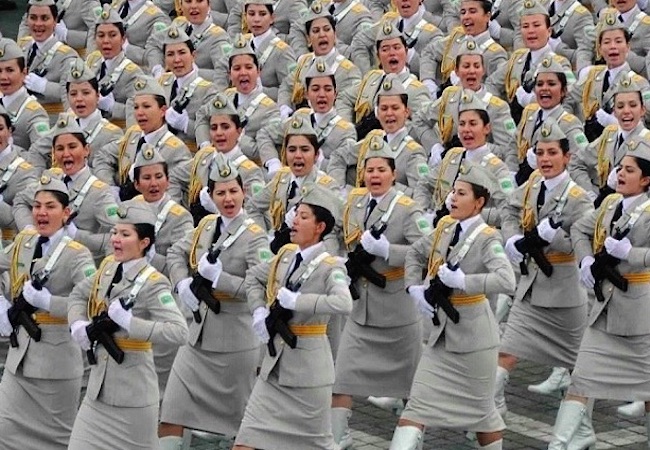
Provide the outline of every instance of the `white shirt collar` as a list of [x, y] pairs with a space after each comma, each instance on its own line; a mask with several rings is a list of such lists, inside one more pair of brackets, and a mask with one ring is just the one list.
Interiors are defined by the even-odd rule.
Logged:
[[370, 195], [370, 197], [369, 201], [373, 199], [376, 200], [377, 205], [381, 203], [381, 202], [386, 196], [390, 191], [390, 190], [388, 191], [382, 195], [377, 197]]
[[541, 109], [542, 113], [542, 119], [544, 120], [550, 116], [553, 112], [559, 108], [562, 108], [562, 102], [551, 109], [550, 110], [542, 109], [544, 108]]
[[324, 113], [320, 113], [314, 112], [314, 120], [315, 118], [316, 125], [320, 126], [324, 119], [333, 112], [336, 113], [334, 108], [331, 108], [328, 112]]
[[97, 109], [90, 114], [90, 115], [85, 118], [79, 117], [77, 116], [79, 123], [80, 127], [83, 129], [87, 127], [93, 122], [96, 120], [101, 120], [102, 116], [101, 117], [101, 112]]
[[162, 135], [166, 130], [167, 132], [167, 128], [165, 124], [163, 124], [160, 128], [150, 133], [146, 134], [144, 134], [144, 138], [146, 143], [153, 145], [155, 144], [154, 140], [160, 135]]
[[[227, 159], [232, 161], [235, 157], [241, 150], [238, 144], [236, 144], [231, 150], [227, 152], [223, 152], [222, 155]], [[216, 152], [213, 154], [216, 155]]]
[[253, 38], [253, 42], [255, 46], [255, 49], [258, 50], [265, 39], [267, 39], [273, 32], [272, 28], [269, 28], [267, 31], [258, 36], [254, 36]]
[[37, 45], [39, 52], [42, 52], [44, 47], [48, 45], [51, 40], [55, 40], [56, 39], [54, 33], [44, 41], [42, 42], [38, 42], [34, 40], [34, 41]]
[[122, 266], [123, 274], [125, 274], [131, 269], [134, 267], [144, 259], [144, 257], [140, 257], [142, 258], [138, 258], [124, 262], [123, 261]]
[[390, 144], [394, 138], [405, 130], [406, 130], [406, 127], [403, 127], [394, 133], [386, 133], [387, 138], [387, 142]]
[[87, 165], [84, 165], [81, 169], [74, 174], [66, 175], [68, 176], [72, 179], [71, 180], [70, 184], [74, 184], [74, 183], [76, 180], [77, 179], [84, 174], [86, 170], [90, 170], [89, 169]]
[[478, 161], [480, 160], [486, 155], [490, 152], [490, 150], [487, 145], [487, 144], [484, 145], [479, 147], [475, 149], [469, 150], [466, 149], [465, 157], [470, 161]]
[[628, 22], [627, 21], [630, 16], [634, 16], [640, 12], [640, 10], [638, 6], [636, 4], [633, 8], [628, 11], [624, 13], [620, 13], [620, 11], [618, 14], [623, 17], [624, 22]]
[[623, 211], [627, 211], [630, 206], [639, 198], [645, 194], [642, 194], [644, 193], [629, 197], [624, 197], [622, 201], [623, 201]]
[[183, 87], [194, 74], [198, 72], [198, 67], [193, 62], [192, 66], [192, 70], [188, 73], [185, 75], [181, 77], [177, 77], [176, 80], [178, 83], [178, 88], [179, 88]]
[[64, 232], [64, 228], [62, 227], [53, 234], [55, 235], [50, 236], [48, 241], [42, 244], [41, 248], [43, 257], [45, 255], [46, 255], [49, 249], [52, 244], [52, 242], [57, 242], [61, 239]]
[[610, 83], [613, 84], [614, 79], [615, 79], [619, 72], [621, 72], [625, 66], [625, 61], [624, 63], [617, 67], [613, 68], [608, 68], [609, 73], [610, 77]]
[[535, 69], [534, 68], [537, 63], [546, 53], [551, 52], [552, 52], [552, 49], [548, 43], [545, 46], [537, 50], [530, 50], [531, 56], [531, 69]]
[[477, 221], [481, 218], [481, 214], [479, 212], [478, 214], [460, 221], [461, 230], [459, 238], [463, 236], [466, 231]]
[[5, 95], [1, 98], [3, 98], [3, 102], [5, 106], [6, 107], [10, 105], [14, 102], [15, 99], [24, 94], [27, 94], [26, 88], [23, 86], [13, 93], [9, 95]]
[[[318, 242], [318, 243], [304, 249], [300, 249], [296, 254], [296, 258], [299, 252], [302, 256], [302, 260], [304, 261], [308, 260], [311, 256], [312, 255], [324, 245], [322, 242]], [[294, 259], [294, 266], [295, 264], [295, 257]]]
[[241, 208], [237, 215], [232, 218], [227, 218], [223, 216], [221, 216], [222, 220], [222, 225], [221, 232], [224, 232], [229, 226], [232, 222], [244, 213], [243, 208]]
[[558, 186], [568, 178], [569, 178], [569, 174], [567, 170], [564, 170], [564, 171], [555, 177], [550, 179], [544, 179], [544, 183], [548, 192], [552, 191], [552, 190]]
[[420, 5], [417, 12], [410, 17], [408, 18], [402, 18], [404, 25], [404, 30], [410, 29], [412, 24], [414, 26], [420, 21], [423, 16], [425, 12], [425, 8], [423, 4], [420, 4]]

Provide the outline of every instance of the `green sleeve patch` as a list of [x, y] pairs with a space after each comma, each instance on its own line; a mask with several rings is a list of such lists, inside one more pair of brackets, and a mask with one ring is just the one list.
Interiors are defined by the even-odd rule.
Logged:
[[296, 70], [297, 66], [297, 63], [293, 62], [288, 67], [289, 72], [290, 74], [294, 74]]
[[427, 235], [431, 233], [432, 229], [431, 230], [431, 226], [427, 220], [423, 216], [416, 221], [418, 228], [423, 234], [423, 235]]
[[505, 128], [508, 133], [514, 133], [516, 129], [516, 127], [515, 123], [513, 119], [507, 119], [504, 124]]
[[502, 191], [506, 193], [508, 193], [514, 189], [514, 185], [511, 179], [509, 178], [504, 178], [499, 181], [499, 183]]
[[82, 270], [84, 274], [85, 277], [88, 278], [92, 276], [92, 275], [96, 273], [96, 268], [94, 265], [90, 264], [85, 266], [84, 266]]
[[348, 281], [346, 275], [340, 270], [338, 269], [333, 271], [331, 277], [333, 282], [339, 284], [348, 284]]
[[429, 175], [429, 169], [428, 165], [423, 163], [424, 164], [419, 164], [417, 168], [419, 176], [422, 177]]
[[162, 31], [168, 28], [167, 24], [166, 24], [162, 22], [155, 22], [153, 26], [154, 31]]
[[264, 189], [264, 185], [259, 183], [253, 183], [251, 186], [252, 195], [256, 195]]
[[273, 256], [272, 252], [267, 248], [261, 248], [259, 249], [258, 250], [258, 257], [261, 262], [267, 262], [271, 260]]
[[175, 306], [175, 301], [173, 296], [172, 296], [171, 292], [167, 291], [164, 292], [158, 295], [158, 298], [160, 302], [163, 306], [169, 306], [173, 303]]
[[222, 44], [221, 45], [221, 51], [225, 54], [223, 55], [229, 56], [233, 49], [232, 45], [229, 43], [224, 43]]
[[567, 83], [571, 84], [576, 82], [576, 79], [572, 71], [565, 71], [565, 74], [567, 79]]
[[118, 206], [114, 204], [107, 207], [106, 206], [106, 210], [105, 210], [108, 217], [112, 217], [117, 215], [118, 210]]
[[577, 134], [576, 137], [576, 142], [581, 146], [586, 146], [588, 142], [586, 137], [584, 133], [580, 132], [582, 133]]
[[493, 253], [498, 256], [506, 258], [505, 252], [503, 246], [499, 243], [494, 243], [491, 248]]
[[650, 101], [650, 90], [648, 91], [644, 91], [642, 95], [643, 95], [643, 100], [646, 101]]
[[48, 133], [50, 129], [49, 126], [49, 124], [42, 122], [40, 122], [35, 125], [35, 129], [38, 134], [43, 135]]

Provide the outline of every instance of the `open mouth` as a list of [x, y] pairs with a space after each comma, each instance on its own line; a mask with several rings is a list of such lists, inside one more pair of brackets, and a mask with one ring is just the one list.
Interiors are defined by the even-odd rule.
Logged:
[[50, 223], [48, 219], [38, 219], [36, 222], [37, 227], [39, 230], [44, 229], [48, 227]]
[[238, 79], [239, 83], [240, 89], [246, 91], [250, 89], [251, 87], [251, 81], [249, 77], [242, 77]]
[[61, 163], [63, 168], [64, 172], [66, 172], [73, 169], [75, 164], [73, 159], [69, 159], [65, 158], [67, 159], [63, 159]]
[[138, 126], [142, 127], [141, 128], [145, 127], [148, 123], [148, 119], [144, 118], [138, 118], [137, 121]]
[[398, 58], [394, 57], [390, 57], [388, 60], [388, 65], [391, 70], [392, 68], [395, 72], [398, 68], [400, 64], [400, 62]]

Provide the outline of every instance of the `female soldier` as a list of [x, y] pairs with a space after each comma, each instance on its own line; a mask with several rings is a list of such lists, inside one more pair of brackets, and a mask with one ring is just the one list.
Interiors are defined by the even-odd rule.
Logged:
[[[218, 211], [218, 215], [209, 215], [203, 219], [195, 230], [189, 232], [171, 248], [168, 255], [172, 282], [176, 287], [179, 296], [200, 320], [191, 324], [189, 344], [181, 348], [172, 368], [172, 373], [162, 405], [160, 433], [163, 449], [179, 449], [184, 427], [225, 435], [229, 438], [235, 436], [243, 417], [246, 404], [254, 385], [259, 354], [259, 342], [253, 333], [251, 316], [247, 306], [243, 280], [247, 270], [261, 262], [267, 262], [271, 256], [264, 230], [247, 217], [242, 207], [245, 196], [242, 181], [235, 164], [222, 154], [217, 153], [211, 165], [209, 191]], [[192, 274], [198, 274], [209, 281], [214, 288], [211, 295], [221, 303], [219, 314], [208, 308], [191, 289]], [[209, 262], [208, 255], [213, 249], [219, 251], [219, 257], [213, 265]]]
[[[308, 8], [308, 0], [294, 0], [290, 2], [279, 2], [270, 1], [267, 3], [258, 3], [271, 6], [273, 7], [269, 10], [273, 17], [273, 27], [277, 32], [278, 36], [284, 41], [289, 42], [288, 36], [290, 31], [290, 27], [294, 22]], [[252, 32], [252, 25], [249, 21], [247, 14], [245, 0], [236, 0], [232, 6], [228, 8], [229, 14], [227, 24], [227, 31], [232, 36], [242, 33]]]
[[98, 107], [106, 117], [122, 129], [126, 129], [126, 101], [134, 95], [134, 84], [137, 77], [143, 75], [141, 68], [126, 56], [123, 50], [126, 40], [125, 26], [117, 11], [105, 4], [98, 18], [94, 30], [94, 39], [97, 49], [87, 56], [86, 63], [98, 76], [100, 98], [98, 102]]
[[[94, 353], [97, 364], [92, 365], [87, 392], [77, 415], [72, 432], [69, 449], [74, 450], [88, 449], [143, 448], [158, 448], [157, 426], [159, 405], [159, 394], [152, 352], [152, 344], [183, 344], [187, 338], [187, 325], [173, 298], [169, 281], [146, 262], [145, 254], [155, 242], [155, 227], [156, 217], [152, 210], [141, 202], [131, 201], [121, 206], [111, 239], [114, 254], [104, 259], [97, 273], [76, 286], [70, 297], [68, 319], [73, 338], [89, 355]], [[88, 334], [89, 326], [93, 329], [90, 320], [97, 326], [95, 318], [101, 314], [109, 324], [116, 347], [110, 355], [103, 345], [96, 348]], [[123, 351], [122, 365], [113, 358]]]
[[433, 169], [430, 173], [421, 179], [415, 189], [414, 198], [423, 208], [432, 211], [434, 226], [440, 218], [449, 213], [448, 204], [448, 196], [459, 173], [461, 163], [464, 159], [478, 164], [485, 168], [495, 179], [495, 187], [491, 196], [495, 208], [483, 208], [483, 215], [487, 223], [495, 224], [499, 223], [500, 213], [497, 208], [505, 202], [506, 198], [513, 190], [513, 182], [512, 177], [505, 163], [490, 151], [487, 143], [487, 139], [492, 129], [492, 125], [487, 112], [488, 107], [475, 93], [469, 90], [464, 90], [458, 108], [459, 113], [458, 134], [462, 147], [455, 147], [445, 153], [440, 164]]
[[[248, 270], [245, 281], [249, 307], [253, 314], [253, 329], [261, 341], [268, 344], [259, 376], [247, 405], [243, 420], [235, 441], [237, 450], [250, 450], [257, 448], [276, 450], [291, 448], [315, 448], [333, 450], [338, 448], [332, 437], [329, 409], [334, 373], [331, 349], [326, 337], [326, 331], [330, 315], [348, 314], [353, 307], [343, 262], [328, 253], [322, 241], [332, 230], [341, 209], [341, 202], [325, 188], [313, 184], [303, 187], [302, 199], [292, 223], [291, 244], [284, 246], [275, 258]], [[278, 328], [282, 323], [289, 328], [289, 334], [278, 334]], [[265, 323], [276, 323], [272, 328]]]
[[[73, 288], [95, 272], [95, 267], [89, 250], [68, 237], [64, 228], [65, 223], [71, 213], [66, 185], [62, 182], [43, 174], [35, 191], [32, 210], [33, 228], [22, 231], [16, 238], [13, 245], [0, 255], [0, 272], [9, 271], [10, 284], [4, 291], [15, 302], [13, 306], [4, 296], [0, 296], [0, 334], [4, 337], [16, 332], [14, 345], [9, 351], [0, 388], [0, 427], [4, 447], [10, 448], [66, 450], [79, 402], [83, 370], [80, 351], [70, 337], [66, 319], [70, 294]], [[13, 313], [19, 311], [16, 302], [23, 301], [23, 312], [34, 313], [34, 319], [41, 333], [40, 338], [28, 335], [27, 330], [10, 323]]]
[[[595, 290], [599, 301], [595, 302], [581, 343], [567, 396], [560, 406], [549, 449], [583, 448], [593, 445], [597, 440], [591, 424], [590, 408], [594, 406], [591, 399], [640, 400], [645, 402], [646, 428], [650, 433], [650, 387], [647, 363], [649, 329], [647, 319], [649, 305], [648, 296], [649, 274], [647, 270], [648, 234], [648, 219], [650, 175], [650, 146], [642, 140], [622, 158], [618, 172], [616, 193], [605, 198], [598, 210], [582, 217], [570, 228], [576, 254], [580, 261], [580, 280], [586, 288]], [[603, 258], [615, 261], [606, 263], [627, 281], [627, 290], [600, 275], [598, 268], [603, 266]]]
[[389, 143], [396, 168], [396, 188], [410, 196], [421, 177], [428, 175], [427, 155], [422, 147], [409, 135], [407, 127], [407, 120], [410, 114], [408, 94], [395, 74], [388, 74], [379, 87], [376, 96], [375, 114], [382, 128], [381, 131], [373, 131], [366, 136], [364, 140], [357, 143], [350, 143], [343, 147], [338, 148], [332, 156], [328, 172], [340, 185], [345, 186], [348, 178], [347, 171], [356, 171], [356, 177], [352, 177], [352, 186], [360, 187], [363, 180], [363, 163], [368, 146], [373, 137], [382, 137]]
[[[224, 91], [225, 95], [232, 101], [239, 114], [246, 133], [242, 138], [241, 143], [242, 152], [253, 161], [259, 160], [255, 141], [257, 133], [263, 124], [279, 116], [279, 111], [274, 101], [267, 95], [263, 91], [260, 79], [260, 67], [257, 57], [248, 40], [242, 35], [238, 35], [234, 41], [233, 48], [228, 59], [229, 77], [233, 87]], [[209, 105], [206, 105], [197, 112], [196, 121], [196, 140], [200, 148], [210, 144], [210, 132]]]
[[259, 167], [242, 153], [239, 142], [243, 132], [243, 127], [238, 113], [231, 101], [224, 94], [220, 93], [211, 100], [209, 113], [211, 145], [203, 148], [194, 155], [193, 159], [177, 167], [171, 173], [169, 194], [176, 200], [187, 206], [193, 216], [195, 227], [202, 218], [210, 212], [216, 212], [210, 196], [207, 192], [207, 187], [212, 164], [217, 154], [221, 154], [231, 161], [241, 177], [245, 193], [248, 199], [265, 188], [264, 175]]
[[521, 358], [557, 367], [573, 368], [587, 319], [587, 294], [578, 284], [578, 271], [568, 231], [574, 222], [592, 210], [591, 202], [583, 189], [571, 180], [566, 169], [570, 156], [568, 137], [556, 121], [550, 118], [541, 125], [535, 149], [539, 170], [534, 172], [526, 183], [515, 191], [504, 206], [502, 222], [506, 253], [511, 262], [519, 264], [522, 273], [500, 348], [495, 395], [496, 404], [503, 418], [507, 410], [504, 391], [510, 373]]
[[352, 396], [378, 396], [402, 399], [407, 397], [420, 355], [421, 345], [420, 319], [414, 306], [404, 290], [404, 258], [409, 246], [431, 231], [428, 223], [421, 215], [421, 210], [411, 198], [394, 188], [396, 176], [394, 151], [381, 137], [371, 137], [363, 164], [365, 188], [353, 189], [348, 198], [344, 213], [344, 238], [348, 251], [351, 286], [357, 297], [351, 317], [344, 329], [336, 361], [336, 382], [333, 390], [332, 407], [332, 426], [335, 442], [343, 448], [347, 448], [353, 443], [347, 423], [352, 414]]
[[[62, 180], [69, 190], [71, 214], [66, 227], [67, 234], [80, 242], [90, 250], [97, 261], [101, 261], [107, 252], [111, 229], [116, 218], [117, 207], [109, 187], [92, 174], [87, 164], [88, 155], [90, 151], [84, 132], [69, 114], [61, 114], [51, 132], [53, 163], [55, 167], [45, 172], [48, 176]], [[31, 205], [30, 201], [37, 186], [33, 185], [16, 196], [14, 207], [14, 213], [19, 229], [23, 229], [31, 224], [29, 220]]]
[[[481, 448], [502, 449], [502, 430], [506, 427], [494, 405], [493, 394], [499, 338], [496, 322], [486, 296], [514, 292], [516, 284], [513, 269], [505, 256], [500, 234], [481, 219], [481, 209], [487, 204], [493, 184], [491, 175], [478, 165], [464, 162], [452, 192], [450, 214], [440, 221], [432, 236], [426, 236], [416, 242], [406, 255], [405, 278], [407, 289], [417, 308], [427, 318], [433, 318], [434, 328], [417, 369], [408, 402], [396, 429], [390, 448], [396, 450], [416, 450], [422, 439], [424, 425], [475, 431]], [[451, 302], [451, 310], [438, 309], [427, 301], [426, 296], [445, 296], [441, 291], [448, 292], [446, 300]], [[427, 275], [423, 283], [422, 275], [425, 268]]]

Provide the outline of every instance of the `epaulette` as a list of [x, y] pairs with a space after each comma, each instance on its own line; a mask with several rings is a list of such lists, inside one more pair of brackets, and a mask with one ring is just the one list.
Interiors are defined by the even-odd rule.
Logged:
[[328, 175], [323, 175], [318, 178], [317, 183], [326, 186], [330, 184], [334, 181], [334, 179]]
[[20, 47], [22, 47], [29, 42], [33, 40], [31, 36], [25, 36], [21, 38], [20, 38], [17, 43]]
[[425, 31], [431, 32], [435, 32], [437, 29], [437, 27], [436, 26], [432, 24], [427, 22], [423, 27], [422, 29]]
[[290, 168], [287, 166], [282, 166], [277, 172], [277, 173], [279, 176], [288, 174], [289, 172], [290, 174]]
[[501, 45], [495, 42], [495, 43], [490, 44], [490, 46], [488, 46], [487, 51], [496, 52], [503, 50], [505, 51]]
[[63, 175], [63, 171], [61, 168], [55, 167], [51, 167], [53, 168], [48, 169], [48, 172], [56, 177], [62, 176]]
[[336, 126], [345, 130], [348, 130], [352, 128], [352, 124], [346, 120], [344, 119], [340, 120], [336, 123]]
[[106, 185], [106, 183], [100, 180], [97, 180], [93, 182], [92, 187], [99, 188], [104, 188]]
[[605, 127], [604, 132], [612, 133], [618, 131], [618, 125], [612, 124]]
[[177, 204], [176, 204], [172, 206], [170, 210], [170, 213], [176, 216], [180, 216], [183, 214], [184, 210], [184, 209], [181, 205]]
[[274, 106], [275, 104], [275, 103], [270, 97], [266, 96], [260, 101], [261, 105], [268, 107]]
[[415, 140], [411, 140], [407, 143], [406, 147], [408, 150], [415, 151], [419, 150], [421, 147]]
[[[524, 114], [527, 112], [533, 111], [537, 111], [539, 109], [539, 105], [535, 102], [532, 102], [525, 106], [524, 110]], [[522, 115], [523, 117], [523, 114]], [[530, 117], [529, 118], [530, 120]]]
[[150, 15], [154, 15], [158, 12], [158, 8], [154, 6], [153, 6], [146, 8], [145, 13], [146, 13]]
[[338, 260], [336, 257], [332, 256], [327, 256], [323, 261], [327, 264], [332, 265], [336, 265], [338, 261]]
[[294, 251], [298, 249], [299, 248], [297, 244], [289, 243], [290, 244], [285, 244], [280, 250], [286, 249], [284, 250], [286, 251]]
[[207, 222], [214, 221], [218, 218], [216, 214], [208, 214], [208, 215], [202, 218], [195, 230], [200, 230], [204, 229], [207, 224]]
[[367, 194], [368, 193], [368, 189], [364, 187], [360, 187], [358, 188], [354, 188], [350, 191], [349, 195], [350, 197], [363, 196]]
[[643, 23], [647, 25], [650, 25], [650, 16], [646, 15], [645, 15], [642, 20]]
[[132, 133], [138, 132], [142, 131], [140, 127], [136, 124], [131, 126], [126, 130], [125, 137]]
[[121, 128], [114, 124], [110, 122], [108, 122], [104, 125], [104, 129], [111, 131], [120, 131], [121, 129]]
[[495, 95], [491, 95], [489, 103], [497, 107], [502, 107], [505, 105], [507, 105], [507, 103], [499, 97]]
[[587, 8], [580, 4], [574, 11], [580, 14], [584, 14], [589, 13], [589, 10]]
[[92, 66], [98, 59], [102, 57], [100, 50], [96, 50], [87, 55], [86, 59], [87, 65]]
[[158, 271], [154, 271], [149, 275], [148, 279], [152, 281], [156, 281], [160, 279], [162, 275]]
[[414, 204], [415, 204], [415, 202], [412, 198], [405, 195], [402, 195], [397, 202], [399, 204], [403, 206], [410, 206]]
[[163, 83], [167, 82], [172, 79], [173, 79], [174, 75], [172, 72], [166, 72], [162, 74], [161, 74], [158, 80], [159, 83]]
[[125, 69], [128, 72], [132, 72], [138, 69], [139, 67], [138, 65], [132, 62], [126, 65]]
[[68, 53], [72, 51], [73, 50], [70, 46], [63, 44], [58, 47], [57, 52], [66, 53]]
[[37, 234], [37, 231], [33, 228], [26, 228], [28, 229], [23, 229], [19, 234], [30, 236]]
[[75, 250], [80, 250], [84, 248], [84, 246], [80, 243], [76, 241], [72, 240], [68, 242], [67, 246]]
[[43, 109], [41, 104], [37, 101], [35, 100], [31, 100], [33, 101], [29, 101], [25, 106], [25, 108], [31, 111], [35, 111], [41, 109]]
[[563, 121], [565, 121], [571, 123], [578, 121], [578, 118], [572, 114], [568, 113], [564, 114], [563, 114], [560, 120]]
[[496, 233], [497, 230], [494, 227], [490, 226], [486, 226], [481, 232], [487, 235], [491, 235], [495, 233]]
[[449, 226], [457, 220], [453, 219], [450, 215], [444, 215], [438, 222], [436, 228], [439, 227], [444, 227]]
[[235, 87], [233, 87], [225, 89], [224, 93], [227, 95], [234, 95], [237, 91]]
[[490, 157], [489, 164], [493, 165], [497, 165], [501, 163], [502, 162], [501, 159], [497, 156], [495, 156], [491, 158]]
[[247, 228], [247, 230], [255, 234], [263, 233], [264, 231], [262, 228], [262, 227], [255, 223], [251, 223]]
[[215, 27], [210, 27], [210, 29], [209, 30], [211, 35], [218, 35], [226, 33], [226, 32], [222, 27], [218, 26], [213, 26]]
[[342, 60], [339, 66], [340, 67], [346, 70], [350, 70], [354, 68], [355, 67], [353, 63], [349, 60], [347, 59], [343, 59], [345, 60]]
[[569, 192], [569, 196], [573, 197], [574, 198], [579, 198], [585, 194], [585, 190], [581, 187], [579, 185], [575, 185], [577, 186], [572, 187]]
[[511, 59], [513, 60], [513, 61], [521, 57], [529, 52], [529, 49], [527, 48], [521, 48], [516, 50], [512, 53]]
[[142, 194], [138, 194], [140, 195], [136, 195], [132, 200], [137, 201], [144, 201], [144, 198]]
[[275, 44], [276, 48], [277, 48], [281, 50], [287, 49], [289, 47], [287, 43], [281, 40], [277, 40]]
[[409, 86], [413, 86], [417, 88], [425, 87], [424, 86], [424, 85], [420, 80], [416, 79], [415, 79], [410, 82]]
[[248, 159], [247, 159], [240, 164], [240, 167], [242, 167], [247, 170], [253, 170], [257, 168], [258, 166], [252, 161]]
[[19, 168], [26, 170], [33, 168], [32, 164], [26, 161], [23, 161], [19, 166]]
[[360, 3], [356, 3], [352, 8], [352, 11], [356, 13], [362, 13], [368, 10]]
[[165, 145], [169, 145], [170, 147], [175, 148], [181, 147], [184, 143], [184, 142], [175, 136], [173, 136], [165, 141]]
[[212, 83], [206, 80], [201, 80], [198, 84], [199, 86], [204, 87], [208, 87], [212, 85]]

